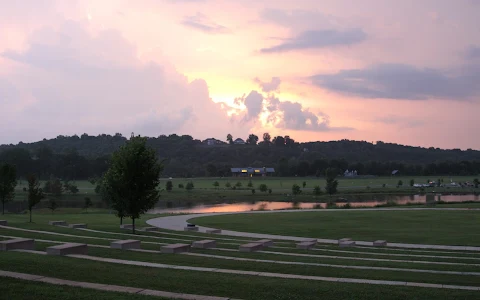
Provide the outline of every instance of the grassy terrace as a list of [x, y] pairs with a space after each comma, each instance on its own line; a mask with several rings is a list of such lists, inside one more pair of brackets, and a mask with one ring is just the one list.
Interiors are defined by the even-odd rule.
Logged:
[[427, 244], [464, 245], [480, 246], [480, 211], [372, 211], [350, 210], [339, 212], [331, 212], [327, 211], [287, 213], [249, 214], [223, 215], [190, 219], [196, 224], [209, 227], [226, 229], [238, 231], [264, 233], [272, 234], [336, 239], [349, 237], [353, 239], [371, 241], [379, 239], [385, 239], [392, 242]]
[[[108, 258], [122, 261], [145, 262], [171, 265], [231, 270], [221, 273], [139, 266], [70, 257], [58, 257], [16, 252], [0, 252], [0, 270], [28, 273], [65, 279], [204, 295], [221, 296], [243, 299], [316, 299], [320, 293], [323, 299], [476, 299], [480, 291], [453, 290], [413, 287], [327, 282], [302, 279], [281, 278], [236, 274], [235, 271], [248, 271], [284, 274], [430, 283], [466, 286], [480, 286], [480, 253], [462, 251], [451, 254], [446, 251], [411, 251], [407, 249], [342, 248], [332, 245], [318, 245], [313, 251], [297, 250], [293, 242], [277, 241], [276, 246], [257, 253], [241, 253], [235, 250], [249, 239], [187, 232], [143, 232], [133, 236], [127, 231], [119, 229], [118, 219], [111, 215], [103, 213], [75, 214], [46, 214], [41, 212], [34, 215], [34, 224], [27, 223], [27, 215], [5, 215], [0, 218], [8, 220], [10, 228], [0, 228], [0, 240], [8, 236], [35, 238], [53, 242], [36, 242], [36, 250], [42, 251], [56, 242], [78, 242], [90, 244], [88, 255], [94, 258]], [[38, 293], [37, 299], [59, 298], [64, 299], [124, 299], [151, 299], [151, 297], [104, 292], [75, 288], [68, 288], [33, 282], [2, 278], [0, 296], [8, 295], [7, 299], [34, 299], [30, 296]], [[192, 255], [151, 253], [118, 250], [94, 246], [108, 246], [112, 239], [141, 239], [143, 249], [158, 250], [163, 243], [190, 243], [195, 240], [217, 238], [217, 249], [202, 250], [192, 249]], [[88, 223], [89, 231], [50, 226], [47, 221], [60, 219], [72, 223]], [[403, 270], [382, 269], [354, 269], [358, 267], [396, 268]], [[466, 275], [455, 273], [448, 274], [444, 271], [479, 273]], [[346, 213], [340, 212], [327, 212], [341, 217]], [[26, 231], [37, 230], [44, 233]], [[361, 258], [381, 260], [361, 260]], [[249, 259], [241, 261], [234, 258]], [[146, 226], [140, 222], [138, 226]], [[329, 264], [334, 266], [317, 265]], [[294, 263], [308, 263], [301, 265]]]

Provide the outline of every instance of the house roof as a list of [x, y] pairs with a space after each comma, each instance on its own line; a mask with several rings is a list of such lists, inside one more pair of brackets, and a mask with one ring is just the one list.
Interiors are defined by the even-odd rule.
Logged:
[[273, 173], [275, 172], [274, 168], [259, 168], [246, 167], [242, 168], [231, 168], [231, 172], [234, 173], [247, 173], [249, 174], [254, 173], [258, 173], [262, 174], [267, 173]]

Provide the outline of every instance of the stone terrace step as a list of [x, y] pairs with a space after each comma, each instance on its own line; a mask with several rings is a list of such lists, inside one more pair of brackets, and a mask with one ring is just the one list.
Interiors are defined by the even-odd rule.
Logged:
[[259, 243], [246, 243], [248, 244], [244, 244], [239, 247], [239, 251], [242, 252], [251, 252], [258, 251], [263, 249], [263, 244]]
[[263, 245], [265, 247], [269, 247], [274, 245], [272, 244], [274, 244], [272, 240], [267, 239], [263, 239], [261, 240], [255, 241], [255, 243], [259, 243]]
[[53, 246], [47, 248], [46, 251], [48, 255], [60, 255], [79, 254], [86, 255], [87, 253], [87, 244], [67, 243], [65, 244], [64, 244]]
[[387, 246], [387, 241], [383, 240], [378, 240], [373, 242], [373, 246], [379, 246], [377, 247]]
[[77, 229], [80, 228], [87, 228], [87, 224], [82, 223], [80, 224], [69, 224], [68, 227], [71, 228]]
[[191, 246], [188, 244], [169, 244], [171, 245], [162, 246], [161, 248], [161, 252], [164, 253], [174, 253], [189, 252]]
[[3, 241], [0, 241], [0, 251], [19, 250], [17, 249], [28, 250], [34, 250], [35, 246], [34, 239], [29, 239], [20, 238], [16, 239], [12, 239]]
[[0, 220], [0, 225], [3, 226], [8, 226], [8, 222], [5, 220]]
[[199, 241], [194, 241], [192, 245], [193, 248], [215, 248], [216, 246], [216, 241], [214, 240], [203, 240]]
[[124, 250], [131, 249], [139, 249], [141, 244], [141, 241], [137, 240], [117, 240], [119, 241], [115, 241], [111, 242], [110, 247], [114, 249], [120, 249]]
[[199, 229], [198, 227], [188, 226], [183, 228], [185, 229], [183, 230], [188, 231], [198, 231]]
[[339, 246], [342, 247], [353, 247], [357, 244], [356, 243], [355, 241], [346, 241], [339, 243]]

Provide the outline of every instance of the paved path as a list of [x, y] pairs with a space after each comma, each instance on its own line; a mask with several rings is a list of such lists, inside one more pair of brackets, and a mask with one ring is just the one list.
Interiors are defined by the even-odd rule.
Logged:
[[[326, 213], [333, 212], [338, 212], [347, 213], [351, 211], [360, 211], [360, 209], [351, 210], [341, 209], [331, 209], [325, 210], [311, 209], [303, 209], [301, 210], [264, 211], [221, 213], [209, 213], [201, 214], [179, 215], [164, 217], [154, 218], [146, 221], [149, 225], [165, 229], [179, 231], [183, 231], [187, 224], [189, 219], [200, 217], [234, 214], [247, 214], [284, 213], [293, 213], [313, 211]], [[386, 247], [426, 249], [446, 250], [463, 251], [480, 251], [480, 247], [468, 246], [435, 245], [419, 244], [394, 243], [389, 242]], [[247, 237], [259, 239], [270, 239], [296, 241], [302, 241], [306, 239], [305, 237], [299, 237], [278, 235], [254, 233], [226, 230], [222, 230], [221, 234], [230, 236]], [[453, 208], [373, 208], [371, 209], [361, 209], [361, 211], [402, 211], [425, 210], [443, 210], [464, 211], [473, 209]], [[339, 240], [329, 239], [318, 239], [318, 243], [337, 244]], [[373, 246], [373, 242], [361, 241], [356, 241], [356, 244], [362, 246]], [[204, 231], [211, 228], [199, 226], [199, 231]]]
[[465, 286], [449, 285], [399, 281], [377, 280], [364, 279], [346, 278], [315, 276], [311, 276], [290, 274], [248, 271], [227, 269], [200, 267], [183, 266], [144, 262], [98, 257], [83, 255], [67, 255], [67, 256], [81, 259], [126, 265], [141, 266], [155, 268], [206, 272], [223, 273], [228, 274], [258, 276], [263, 277], [289, 279], [294, 279], [318, 281], [346, 283], [354, 283], [380, 285], [409, 286], [416, 287], [439, 288], [448, 289], [465, 290], [480, 291], [480, 287], [474, 286]]
[[20, 279], [30, 281], [41, 282], [56, 285], [70, 286], [112, 292], [117, 292], [162, 297], [170, 299], [203, 300], [228, 300], [232, 298], [210, 296], [196, 295], [191, 294], [177, 293], [155, 290], [132, 287], [102, 284], [87, 282], [71, 281], [62, 279], [22, 273], [12, 272], [0, 270], [0, 277], [6, 277]]

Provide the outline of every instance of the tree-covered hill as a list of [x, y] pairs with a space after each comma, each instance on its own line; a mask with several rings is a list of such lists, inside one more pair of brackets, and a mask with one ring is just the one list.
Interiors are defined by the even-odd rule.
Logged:
[[[425, 148], [378, 142], [374, 144], [363, 141], [342, 140], [338, 141], [298, 143], [288, 136], [270, 139], [270, 135], [264, 136], [264, 141], [257, 143], [258, 138], [250, 134], [246, 144], [234, 144], [231, 138], [230, 143], [201, 141], [187, 135], [179, 136], [174, 134], [169, 136], [161, 136], [148, 139], [148, 145], [154, 148], [161, 159], [166, 159], [165, 176], [230, 176], [230, 167], [275, 167], [277, 176], [294, 176], [322, 175], [326, 167], [333, 167], [343, 171], [347, 169], [356, 169], [359, 174], [388, 175], [395, 169], [406, 175], [475, 175], [480, 173], [480, 151], [472, 150], [463, 151], [459, 149], [445, 150], [434, 148]], [[85, 134], [79, 136], [58, 136], [57, 138], [33, 143], [20, 143], [16, 145], [0, 145], [0, 162], [10, 162], [17, 165], [18, 173], [22, 176], [29, 172], [39, 173], [43, 177], [52, 175], [74, 179], [80, 179], [100, 175], [107, 167], [110, 154], [124, 144], [127, 139], [120, 134], [92, 136]]]

